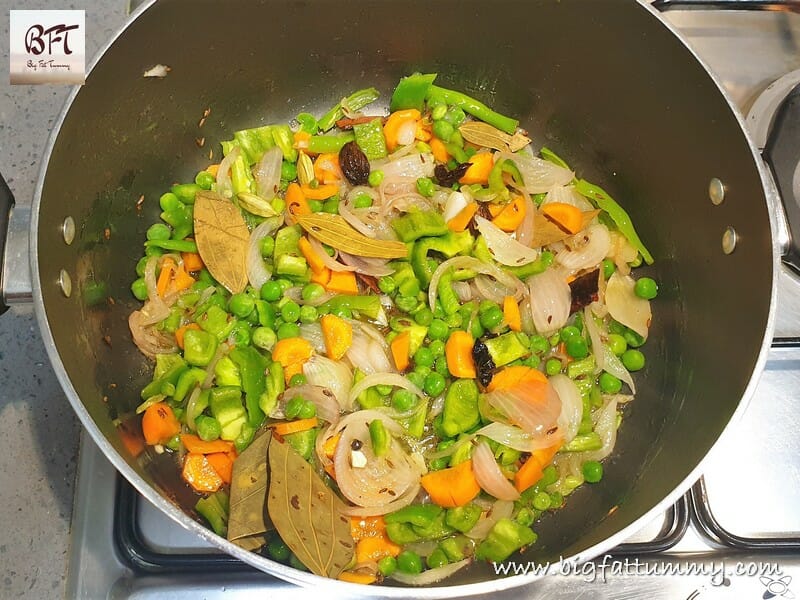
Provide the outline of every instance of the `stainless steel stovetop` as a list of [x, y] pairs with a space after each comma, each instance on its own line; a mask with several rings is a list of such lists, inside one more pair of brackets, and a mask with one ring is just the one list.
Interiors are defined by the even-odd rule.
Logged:
[[[624, 554], [604, 557], [585, 565], [554, 569], [551, 576], [492, 597], [515, 598], [674, 598], [691, 600], [713, 598], [800, 598], [800, 406], [800, 283], [785, 270], [779, 283], [776, 337], [783, 340], [772, 348], [762, 379], [746, 413], [706, 461], [703, 479], [672, 509], [652, 522], [623, 547]], [[263, 594], [275, 599], [307, 597], [308, 591], [247, 568], [222, 555], [168, 519], [133, 493], [86, 435], [82, 441], [67, 585], [67, 598], [233, 598]], [[800, 15], [781, 12], [674, 11], [665, 14], [718, 77], [745, 117], [765, 89], [780, 78], [783, 84], [800, 82]], [[755, 113], [746, 121], [757, 142], [765, 130]], [[204, 557], [205, 571], [191, 570], [191, 554]], [[126, 517], [135, 514], [134, 525]]]

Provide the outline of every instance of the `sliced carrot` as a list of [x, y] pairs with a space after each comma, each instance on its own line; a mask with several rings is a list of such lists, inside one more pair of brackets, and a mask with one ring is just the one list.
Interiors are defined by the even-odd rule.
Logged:
[[276, 434], [283, 436], [311, 429], [318, 425], [318, 421], [317, 417], [312, 417], [312, 418], [276, 423], [271, 426]]
[[491, 202], [486, 204], [486, 205], [491, 216], [493, 218], [497, 217], [507, 206], [507, 204], [504, 204]]
[[175, 262], [170, 258], [165, 258], [161, 263], [161, 269], [157, 281], [157, 291], [159, 295], [163, 297], [167, 292], [173, 273], [176, 268]]
[[208, 461], [225, 484], [230, 484], [232, 479], [233, 461], [228, 453], [221, 452], [208, 454], [206, 456]]
[[530, 456], [515, 474], [514, 481], [515, 488], [520, 492], [524, 491], [537, 483], [542, 477], [544, 468], [550, 463], [560, 447], [561, 443], [533, 452]]
[[453, 376], [459, 378], [476, 378], [476, 370], [472, 354], [472, 350], [474, 343], [472, 336], [467, 331], [454, 331], [447, 340], [445, 347], [445, 352], [448, 369]]
[[471, 459], [449, 468], [430, 472], [421, 478], [421, 485], [429, 494], [433, 502], [440, 506], [448, 508], [466, 505], [480, 493], [480, 487], [474, 475], [472, 468], [472, 461]]
[[466, 206], [454, 217], [447, 222], [447, 225], [450, 230], [456, 232], [462, 232], [468, 227], [473, 217], [477, 213], [478, 206], [476, 202], [471, 202]]
[[330, 280], [332, 272], [328, 267], [324, 267], [321, 271], [314, 271], [312, 267], [310, 279], [311, 282], [319, 284], [326, 288]]
[[200, 271], [204, 266], [204, 264], [199, 254], [197, 253], [184, 252], [180, 254], [182, 255], [184, 269], [188, 272]]
[[342, 358], [352, 344], [353, 336], [353, 330], [352, 325], [340, 317], [330, 314], [323, 316], [320, 320], [327, 357], [337, 361]]
[[341, 434], [336, 434], [325, 441], [323, 445], [323, 451], [326, 457], [332, 459], [334, 455], [337, 445], [341, 437]]
[[315, 177], [321, 184], [336, 183], [340, 181], [344, 178], [339, 161], [338, 154], [334, 153], [324, 153], [319, 155], [314, 163], [314, 171]]
[[504, 318], [510, 329], [517, 332], [521, 331], [521, 314], [518, 302], [516, 300], [513, 296], [505, 296], [503, 306], [503, 310]]
[[206, 170], [208, 172], [213, 176], [216, 178], [218, 172], [219, 166], [219, 164], [212, 164], [207, 167]]
[[308, 185], [300, 186], [306, 199], [311, 200], [325, 200], [335, 195], [339, 192], [339, 187], [336, 183], [322, 184], [315, 188]]
[[540, 371], [531, 367], [518, 365], [516, 366], [509, 366], [502, 369], [495, 374], [487, 387], [488, 392], [500, 389], [508, 389], [513, 388], [522, 383], [532, 381], [543, 383], [547, 384], [547, 377]]
[[421, 112], [415, 109], [408, 109], [396, 111], [389, 116], [386, 121], [383, 128], [385, 138], [388, 151], [393, 152], [399, 144], [398, 139], [401, 129], [409, 124], [417, 121], [421, 118]]
[[310, 244], [306, 237], [301, 237], [298, 243], [301, 252], [305, 258], [313, 272], [320, 272], [327, 268], [319, 255]]
[[446, 149], [444, 142], [438, 138], [434, 137], [428, 142], [431, 148], [432, 153], [436, 161], [442, 163], [446, 163], [450, 160], [450, 156]]
[[142, 429], [145, 441], [149, 445], [164, 443], [180, 432], [181, 426], [171, 407], [164, 402], [158, 402], [148, 407], [145, 411], [142, 420]]
[[214, 492], [220, 489], [223, 484], [223, 480], [208, 460], [205, 455], [190, 452], [185, 456], [182, 474], [184, 480], [194, 489], [199, 492]]
[[222, 453], [226, 453], [234, 451], [235, 447], [233, 442], [223, 440], [205, 441], [193, 434], [181, 434], [180, 438], [182, 443], [186, 448], [188, 452], [201, 454]]
[[392, 341], [390, 345], [391, 351], [396, 368], [400, 371], [404, 371], [408, 368], [410, 360], [410, 332], [407, 330], [398, 334]]
[[356, 542], [368, 537], [381, 537], [385, 535], [386, 531], [386, 525], [383, 515], [362, 517], [351, 517], [350, 521], [351, 529], [351, 535]]
[[384, 535], [383, 537], [366, 537], [357, 542], [356, 547], [356, 563], [377, 562], [387, 556], [391, 556], [396, 557], [399, 553], [401, 548]]
[[293, 136], [294, 143], [293, 145], [295, 149], [300, 150], [307, 150], [309, 144], [309, 140], [312, 135], [307, 132], [301, 130], [294, 133]]
[[459, 181], [462, 184], [484, 184], [488, 182], [488, 177], [494, 164], [493, 154], [490, 152], [478, 152], [469, 159], [470, 166]]
[[329, 280], [325, 287], [328, 291], [341, 294], [354, 295], [358, 295], [359, 291], [355, 274], [351, 271], [331, 271], [330, 279]]
[[376, 582], [378, 576], [368, 573], [364, 573], [352, 571], [342, 571], [338, 576], [338, 580], [358, 584], [369, 585]]
[[175, 267], [173, 274], [173, 278], [171, 283], [167, 289], [171, 292], [181, 291], [189, 288], [195, 283], [195, 279], [190, 276], [182, 267]]
[[303, 364], [311, 357], [313, 350], [312, 344], [303, 338], [297, 337], [287, 338], [278, 341], [272, 351], [272, 356], [273, 360], [278, 361], [283, 366], [285, 380], [288, 383], [292, 376], [302, 372]]
[[298, 215], [311, 214], [311, 209], [300, 185], [294, 182], [288, 185], [285, 195], [285, 199], [288, 211], [294, 215]]
[[511, 232], [516, 230], [522, 222], [526, 213], [525, 203], [522, 196], [514, 195], [512, 201], [504, 206], [502, 210], [491, 220], [495, 225], [502, 230], [507, 232]]
[[190, 323], [180, 327], [175, 331], [176, 342], [180, 349], [184, 349], [184, 340], [185, 332], [190, 329], [199, 330], [200, 326], [196, 323]]
[[540, 209], [541, 213], [567, 232], [574, 234], [578, 233], [583, 228], [583, 215], [580, 209], [572, 205], [558, 202], [550, 202], [552, 203], [543, 204]]

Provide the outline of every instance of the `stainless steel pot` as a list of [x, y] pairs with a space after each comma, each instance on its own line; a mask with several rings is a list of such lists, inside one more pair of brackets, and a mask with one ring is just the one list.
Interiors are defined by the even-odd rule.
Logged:
[[[700, 462], [743, 407], [762, 368], [771, 335], [779, 251], [773, 232], [774, 210], [764, 191], [769, 178], [723, 91], [686, 46], [648, 4], [628, 0], [404, 1], [317, 2], [162, 0], [144, 7], [102, 52], [82, 88], [72, 95], [53, 133], [37, 188], [29, 236], [36, 312], [54, 369], [84, 427], [119, 471], [147, 498], [175, 521], [256, 568], [298, 584], [331, 586], [348, 595], [375, 593], [396, 597], [408, 591], [394, 588], [363, 588], [319, 578], [244, 551], [209, 532], [192, 514], [194, 499], [174, 473], [132, 458], [120, 438], [114, 420], [134, 410], [150, 367], [131, 342], [126, 317], [137, 306], [128, 289], [146, 229], [158, 216], [158, 196], [171, 182], [187, 179], [209, 163], [209, 153], [236, 128], [289, 120], [300, 111], [321, 112], [355, 88], [373, 85], [388, 94], [399, 77], [413, 71], [438, 72], [442, 84], [466, 91], [521, 119], [536, 141], [556, 149], [581, 175], [600, 184], [625, 204], [657, 260], [650, 273], [660, 282], [646, 369], [636, 377], [639, 391], [627, 413], [602, 484], [580, 488], [558, 512], [538, 524], [539, 541], [518, 560], [544, 562], [569, 557], [584, 561], [607, 551], [672, 502], [698, 477]], [[531, 576], [497, 578], [489, 564], [476, 564], [434, 588], [414, 591], [415, 597], [451, 597], [497, 591], [531, 581]], [[172, 67], [165, 79], [145, 79], [141, 73], [159, 63]], [[724, 185], [724, 202], [713, 204], [708, 185], [717, 177]], [[74, 241], [65, 235], [70, 218], [75, 224]], [[0, 188], [0, 197], [10, 206], [10, 193]]]

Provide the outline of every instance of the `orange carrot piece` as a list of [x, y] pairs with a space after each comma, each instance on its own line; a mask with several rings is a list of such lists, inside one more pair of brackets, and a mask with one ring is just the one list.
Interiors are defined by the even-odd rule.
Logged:
[[308, 430], [318, 426], [318, 420], [316, 416], [311, 418], [277, 423], [269, 426], [273, 428], [275, 433], [281, 436]]
[[308, 146], [308, 141], [312, 135], [307, 132], [301, 130], [294, 133], [293, 136], [294, 143], [293, 145], [295, 149], [302, 150], [307, 150]]
[[405, 110], [396, 111], [389, 116], [386, 121], [383, 128], [387, 148], [389, 152], [393, 152], [397, 147], [399, 143], [398, 138], [400, 130], [404, 126], [410, 121], [412, 122], [417, 121], [421, 118], [421, 112], [415, 109], [407, 109]]
[[402, 372], [408, 368], [410, 361], [410, 334], [407, 330], [398, 334], [392, 341], [390, 345], [392, 355], [397, 369]]
[[338, 360], [342, 358], [352, 344], [353, 336], [353, 328], [348, 322], [337, 316], [330, 314], [326, 314], [320, 320], [321, 327], [326, 350], [326, 355], [333, 360]]
[[558, 202], [552, 202], [547, 204], [543, 204], [540, 209], [541, 213], [569, 233], [576, 234], [582, 229], [583, 223], [583, 215], [580, 209], [572, 205]]
[[450, 160], [450, 156], [446, 149], [444, 142], [438, 138], [433, 137], [429, 142], [434, 159], [438, 162], [447, 164], [446, 163]]
[[503, 206], [503, 208], [492, 220], [493, 224], [502, 230], [507, 232], [511, 232], [516, 230], [522, 222], [526, 213], [525, 203], [522, 197], [518, 195], [514, 195], [511, 202]]
[[163, 297], [167, 292], [174, 271], [176, 267], [175, 262], [169, 258], [165, 258], [161, 264], [161, 269], [157, 281], [157, 291], [159, 295]]
[[180, 438], [182, 443], [186, 448], [188, 452], [200, 454], [223, 453], [233, 452], [235, 448], [233, 442], [223, 440], [205, 441], [198, 436], [193, 434], [181, 434]]
[[190, 329], [199, 330], [200, 326], [196, 323], [190, 323], [180, 327], [175, 331], [176, 342], [180, 349], [184, 349], [184, 342], [185, 332]]
[[467, 228], [473, 217], [477, 213], [478, 206], [476, 202], [471, 202], [466, 206], [454, 217], [447, 222], [447, 225], [450, 230], [456, 232], [462, 232]]
[[312, 344], [303, 338], [297, 337], [285, 338], [277, 342], [272, 352], [272, 358], [282, 364], [284, 375], [287, 384], [293, 375], [301, 373], [303, 365], [311, 356], [313, 351]]
[[474, 475], [472, 468], [472, 461], [471, 459], [449, 468], [430, 472], [421, 478], [421, 485], [428, 493], [435, 504], [447, 508], [463, 506], [470, 502], [479, 494], [481, 489]]
[[493, 154], [490, 152], [478, 152], [469, 159], [470, 166], [458, 182], [464, 184], [486, 184], [490, 173], [494, 164]]
[[173, 274], [173, 279], [167, 290], [171, 292], [181, 291], [189, 288], [195, 283], [195, 279], [190, 276], [182, 267], [175, 267]]
[[472, 336], [467, 331], [454, 331], [447, 340], [445, 347], [445, 352], [448, 369], [453, 376], [459, 378], [476, 378], [476, 370], [472, 354], [472, 350], [474, 343]]
[[377, 516], [361, 517], [351, 517], [350, 521], [351, 529], [351, 535], [356, 542], [368, 537], [383, 537], [386, 533], [386, 523], [382, 514]]
[[314, 171], [315, 177], [321, 184], [337, 183], [341, 181], [344, 177], [339, 163], [338, 154], [334, 153], [324, 153], [319, 155], [314, 163]]
[[367, 585], [373, 584], [377, 580], [377, 576], [369, 573], [364, 573], [352, 571], [342, 571], [338, 576], [338, 580], [353, 583]]
[[507, 204], [503, 204], [491, 202], [486, 204], [486, 205], [491, 216], [493, 218], [497, 217], [507, 206]]
[[315, 271], [312, 267], [310, 282], [317, 283], [325, 287], [327, 286], [330, 280], [332, 272], [328, 267], [324, 267], [321, 271]]
[[322, 260], [318, 253], [314, 249], [306, 237], [305, 236], [300, 238], [298, 244], [301, 252], [305, 258], [313, 272], [320, 272], [328, 268]]
[[311, 210], [301, 186], [294, 182], [288, 185], [285, 195], [285, 199], [288, 211], [294, 215], [300, 215], [311, 214]]
[[551, 461], [560, 447], [560, 443], [543, 449], [533, 452], [526, 461], [515, 474], [514, 481], [515, 487], [520, 493], [534, 485], [540, 480], [543, 474], [543, 470]]
[[206, 458], [216, 472], [225, 484], [230, 484], [232, 479], [233, 461], [228, 453], [220, 452], [216, 453], [207, 454]]
[[308, 185], [301, 186], [304, 195], [307, 200], [325, 200], [333, 196], [339, 192], [339, 186], [335, 183], [330, 183], [328, 184], [324, 184], [314, 188]]
[[212, 164], [207, 167], [206, 170], [208, 172], [213, 176], [216, 178], [217, 176], [218, 171], [219, 167], [219, 164]]
[[184, 269], [188, 272], [200, 271], [204, 266], [204, 264], [199, 254], [195, 253], [184, 252], [180, 254], [182, 255]]
[[324, 442], [323, 447], [323, 451], [326, 457], [332, 459], [334, 455], [336, 448], [341, 437], [340, 433], [329, 438]]
[[495, 374], [487, 387], [488, 392], [500, 389], [509, 389], [526, 382], [537, 382], [547, 384], [547, 377], [540, 371], [531, 367], [518, 365], [516, 366], [509, 366], [502, 369]]
[[510, 329], [513, 331], [519, 332], [522, 328], [521, 323], [521, 314], [519, 305], [513, 296], [505, 296], [503, 306], [503, 310], [504, 318]]
[[180, 432], [181, 427], [179, 422], [170, 406], [163, 402], [158, 402], [148, 407], [145, 411], [142, 420], [142, 429], [145, 441], [149, 445], [164, 443]]
[[400, 546], [394, 543], [386, 536], [380, 537], [366, 537], [357, 542], [356, 547], [356, 563], [377, 562], [387, 556], [391, 556], [396, 557], [400, 551]]
[[358, 295], [359, 291], [356, 278], [354, 272], [350, 271], [331, 271], [330, 279], [325, 287], [328, 291], [341, 294], [354, 295]]
[[223, 484], [223, 480], [208, 460], [206, 456], [202, 454], [189, 453], [185, 456], [182, 473], [183, 479], [194, 489], [199, 492], [214, 492], [220, 489]]

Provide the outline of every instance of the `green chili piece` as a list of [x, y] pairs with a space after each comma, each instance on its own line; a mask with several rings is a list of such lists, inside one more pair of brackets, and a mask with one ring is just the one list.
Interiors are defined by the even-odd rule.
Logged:
[[414, 244], [411, 253], [411, 264], [415, 275], [424, 288], [428, 287], [434, 270], [428, 262], [428, 252], [433, 251], [438, 252], [446, 258], [451, 258], [459, 254], [468, 254], [472, 248], [474, 240], [469, 231], [457, 232], [449, 231], [444, 235], [436, 237], [426, 237], [418, 239]]
[[227, 492], [220, 490], [200, 500], [199, 499], [195, 506], [197, 513], [204, 517], [216, 534], [225, 537], [227, 533], [227, 528], [229, 505], [229, 498]]
[[328, 153], [338, 153], [345, 144], [355, 139], [354, 134], [349, 133], [337, 135], [319, 135], [311, 136], [308, 140], [308, 144], [307, 148], [308, 152], [315, 154]]
[[169, 239], [171, 240], [149, 240], [144, 243], [145, 247], [149, 248], [154, 247], [170, 251], [192, 253], [197, 253], [197, 246], [195, 242], [187, 240]]
[[427, 96], [429, 102], [433, 99], [444, 102], [449, 105], [455, 105], [475, 117], [509, 134], [515, 134], [519, 121], [496, 112], [477, 100], [463, 93], [439, 87], [434, 85], [430, 85]]
[[566, 452], [579, 452], [599, 450], [603, 444], [599, 434], [592, 432], [578, 435], [561, 449]]
[[267, 415], [274, 409], [277, 404], [278, 398], [285, 390], [285, 383], [282, 365], [276, 361], [270, 364], [266, 372], [265, 379], [265, 389], [259, 398], [259, 406], [262, 412]]

